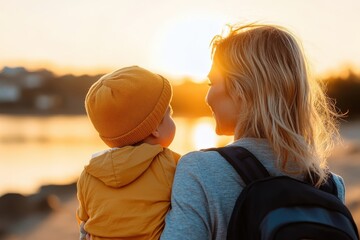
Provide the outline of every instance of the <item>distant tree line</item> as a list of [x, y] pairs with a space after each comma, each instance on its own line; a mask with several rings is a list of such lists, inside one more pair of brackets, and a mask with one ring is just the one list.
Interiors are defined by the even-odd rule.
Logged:
[[[47, 70], [43, 69], [36, 71], [29, 71], [21, 67], [13, 68], [5, 67], [0, 73], [0, 113], [13, 114], [39, 114], [43, 115], [54, 114], [85, 114], [84, 103], [84, 99], [89, 88], [102, 75], [90, 76], [89, 75], [75, 76], [70, 74], [66, 75], [58, 76]], [[40, 100], [52, 102], [52, 104], [45, 108], [39, 107], [39, 102]], [[7, 93], [5, 93], [10, 90], [13, 90], [15, 99], [6, 99]]]
[[[35, 74], [42, 77], [43, 80], [41, 85], [31, 88], [23, 88], [21, 91], [21, 96], [18, 101], [10, 103], [0, 101], [0, 113], [21, 114], [85, 114], [84, 101], [87, 92], [91, 85], [101, 77], [101, 74], [93, 76], [85, 75], [79, 76], [69, 75], [57, 76], [47, 70], [41, 70], [34, 72], [24, 70], [18, 75], [7, 75], [0, 72], [0, 87], [11, 84], [18, 86], [24, 85], [21, 82], [26, 80], [26, 75]], [[211, 112], [205, 102], [205, 99], [208, 88], [207, 83], [195, 83], [189, 78], [184, 79], [180, 79], [181, 84], [173, 84], [174, 96], [173, 94], [172, 104], [175, 116], [197, 117], [206, 116], [210, 116]], [[360, 117], [360, 76], [349, 70], [347, 76], [332, 76], [324, 79], [327, 95], [336, 102], [336, 107], [343, 113], [348, 112], [348, 118], [355, 118]], [[58, 103], [55, 108], [44, 110], [38, 109], [34, 107], [34, 102], [37, 96], [45, 95], [56, 96]], [[168, 79], [174, 83], [176, 83], [175, 79]]]
[[350, 70], [348, 70], [347, 74], [344, 74], [344, 76], [332, 76], [324, 79], [326, 86], [327, 94], [330, 98], [334, 100], [337, 108], [343, 113], [348, 113], [347, 115], [349, 119], [356, 118], [360, 118], [360, 75]]

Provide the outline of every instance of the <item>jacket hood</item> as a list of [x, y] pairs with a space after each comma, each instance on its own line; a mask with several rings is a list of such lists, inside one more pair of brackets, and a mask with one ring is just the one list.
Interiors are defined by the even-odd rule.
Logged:
[[85, 166], [85, 170], [91, 175], [105, 183], [108, 186], [118, 188], [126, 185], [137, 179], [150, 165], [155, 157], [165, 149], [162, 146], [158, 145], [143, 144], [138, 146], [127, 146], [120, 148], [113, 148], [93, 155], [89, 165]]

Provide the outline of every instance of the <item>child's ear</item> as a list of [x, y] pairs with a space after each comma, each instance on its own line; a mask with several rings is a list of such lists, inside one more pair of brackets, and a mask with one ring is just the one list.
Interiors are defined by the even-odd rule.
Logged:
[[155, 130], [150, 134], [155, 138], [158, 138], [160, 135], [159, 130], [157, 129]]

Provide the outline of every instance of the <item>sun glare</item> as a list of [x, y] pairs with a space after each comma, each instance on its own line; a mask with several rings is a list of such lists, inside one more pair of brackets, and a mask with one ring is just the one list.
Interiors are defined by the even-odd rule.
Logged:
[[199, 15], [195, 16], [182, 16], [168, 22], [156, 35], [153, 45], [153, 50], [152, 59], [153, 57], [157, 69], [177, 77], [190, 77], [196, 82], [203, 82], [211, 66], [210, 50], [210, 43], [213, 37], [220, 32], [225, 23], [219, 19], [210, 15], [206, 17]]
[[215, 147], [217, 142], [216, 136], [214, 130], [214, 125], [206, 118], [202, 119], [198, 119], [200, 120], [195, 124], [192, 134], [192, 138], [194, 142], [195, 149], [202, 149], [211, 147]]

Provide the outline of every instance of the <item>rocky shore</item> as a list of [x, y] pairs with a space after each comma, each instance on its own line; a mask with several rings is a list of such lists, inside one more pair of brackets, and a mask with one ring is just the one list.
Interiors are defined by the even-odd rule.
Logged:
[[65, 205], [69, 202], [73, 202], [72, 211], [73, 211], [72, 216], [76, 224], [75, 215], [76, 203], [76, 183], [65, 185], [50, 185], [42, 186], [37, 193], [30, 195], [23, 195], [16, 193], [9, 193], [0, 197], [0, 239], [28, 239], [24, 236], [30, 235], [29, 234], [53, 214], [62, 210]]

